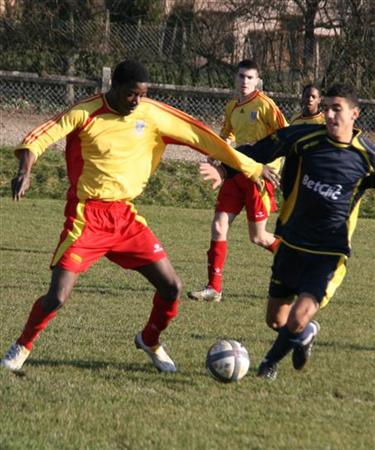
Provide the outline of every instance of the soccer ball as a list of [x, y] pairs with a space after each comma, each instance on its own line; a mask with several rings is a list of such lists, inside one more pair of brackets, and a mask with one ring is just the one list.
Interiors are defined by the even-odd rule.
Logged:
[[250, 366], [250, 357], [246, 348], [238, 341], [230, 339], [222, 339], [212, 345], [208, 351], [206, 359], [206, 367], [210, 375], [217, 380], [225, 383], [236, 382], [242, 379], [247, 373]]

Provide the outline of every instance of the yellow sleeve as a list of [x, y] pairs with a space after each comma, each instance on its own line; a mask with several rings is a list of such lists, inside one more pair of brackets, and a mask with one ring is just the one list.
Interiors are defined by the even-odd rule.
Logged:
[[220, 136], [225, 140], [229, 139], [230, 140], [233, 145], [235, 141], [235, 136], [233, 128], [231, 122], [231, 115], [233, 110], [235, 106], [235, 101], [233, 100], [229, 102], [228, 102], [225, 108], [224, 115], [224, 121], [220, 132]]
[[28, 149], [37, 158], [52, 144], [60, 140], [79, 127], [84, 123], [84, 112], [80, 109], [76, 109], [72, 108], [55, 116], [42, 124], [31, 131], [15, 149], [16, 157], [19, 149]]
[[165, 144], [175, 144], [188, 146], [197, 151], [212, 158], [223, 162], [229, 166], [244, 173], [248, 178], [256, 179], [262, 174], [263, 165], [258, 163], [239, 152], [234, 149], [212, 130], [204, 124], [185, 113], [169, 106], [155, 101], [149, 101], [158, 109], [152, 113], [154, 121], [162, 139]]

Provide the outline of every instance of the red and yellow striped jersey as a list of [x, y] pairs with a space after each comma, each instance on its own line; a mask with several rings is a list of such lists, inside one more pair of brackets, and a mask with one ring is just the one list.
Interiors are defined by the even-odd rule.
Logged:
[[92, 199], [99, 199], [104, 201], [131, 200], [141, 194], [150, 176], [157, 168], [168, 143], [186, 145], [204, 154], [221, 161], [255, 179], [261, 174], [263, 166], [250, 159], [235, 150], [204, 124], [181, 111], [157, 101], [143, 98], [134, 112], [126, 116], [121, 116], [109, 107], [103, 94], [82, 101], [33, 130], [16, 149], [29, 149], [37, 158], [52, 144], [66, 136], [66, 152], [67, 172], [70, 184], [68, 197], [81, 200]]
[[229, 101], [225, 108], [225, 112], [224, 123], [222, 127], [220, 135], [225, 139], [229, 139], [234, 140], [237, 146], [245, 144], [253, 144], [263, 138], [280, 128], [287, 126], [288, 124], [282, 113], [273, 100], [267, 96], [262, 92], [255, 90], [245, 101], [240, 102], [235, 98]]
[[292, 116], [290, 123], [291, 125], [312, 124], [325, 124], [325, 120], [324, 113], [320, 112], [316, 114], [311, 116], [305, 116], [304, 117], [302, 113], [297, 113]]

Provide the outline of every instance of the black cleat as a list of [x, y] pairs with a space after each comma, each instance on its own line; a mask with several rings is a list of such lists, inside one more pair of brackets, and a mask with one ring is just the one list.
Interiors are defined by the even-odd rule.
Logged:
[[316, 321], [311, 321], [315, 329], [311, 336], [309, 336], [308, 341], [300, 344], [296, 344], [293, 351], [292, 357], [292, 361], [294, 369], [298, 370], [302, 370], [305, 366], [310, 358], [312, 349], [317, 335], [320, 329], [320, 324]]
[[257, 376], [258, 377], [274, 381], [277, 377], [277, 363], [270, 363], [266, 361], [262, 361], [258, 369]]

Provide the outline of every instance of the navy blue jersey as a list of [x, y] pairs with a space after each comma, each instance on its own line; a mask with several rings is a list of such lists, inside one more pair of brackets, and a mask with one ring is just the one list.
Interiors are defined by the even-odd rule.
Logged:
[[[323, 254], [350, 255], [350, 240], [356, 224], [360, 200], [365, 189], [375, 186], [375, 145], [364, 136], [360, 130], [354, 130], [354, 136], [350, 144], [339, 143], [328, 137], [325, 125], [310, 125], [302, 124], [281, 129], [252, 146], [248, 145], [240, 146], [238, 150], [259, 162], [266, 164], [279, 157], [285, 157], [281, 186], [283, 198], [275, 233], [289, 246], [305, 251]], [[227, 167], [229, 177], [235, 172]]]

